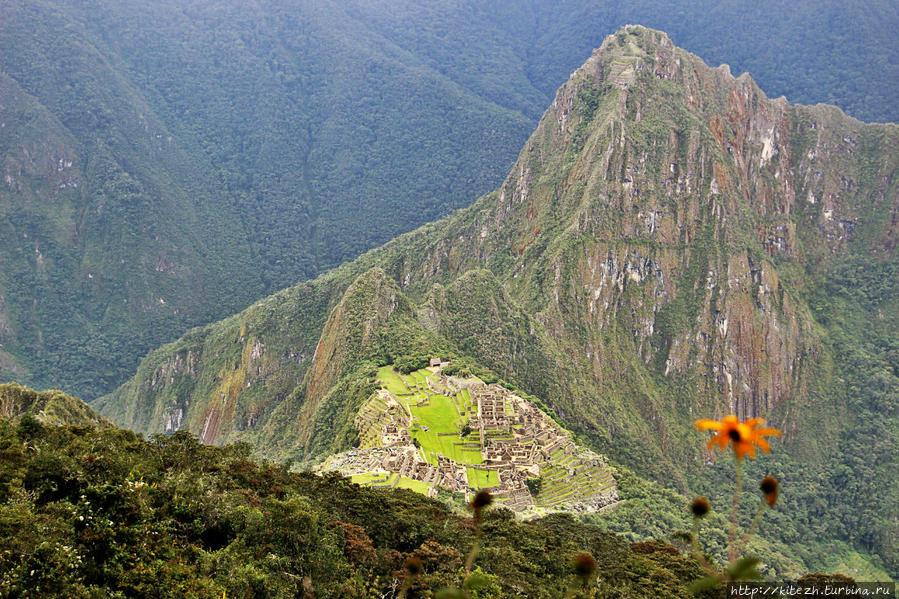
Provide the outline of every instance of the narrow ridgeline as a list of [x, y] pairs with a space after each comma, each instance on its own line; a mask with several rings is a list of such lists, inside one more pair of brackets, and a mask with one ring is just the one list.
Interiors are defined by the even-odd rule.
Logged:
[[37, 391], [15, 383], [0, 384], [0, 418], [16, 420], [26, 415], [32, 416], [43, 424], [61, 426], [88, 426], [102, 428], [114, 428], [112, 422], [100, 415], [80, 399], [57, 390]]

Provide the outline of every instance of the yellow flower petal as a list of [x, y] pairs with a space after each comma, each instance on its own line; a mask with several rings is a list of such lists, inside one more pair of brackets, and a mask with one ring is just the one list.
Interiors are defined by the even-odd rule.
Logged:
[[724, 425], [722, 423], [714, 420], [706, 419], [697, 419], [694, 424], [695, 428], [702, 430], [721, 430]]

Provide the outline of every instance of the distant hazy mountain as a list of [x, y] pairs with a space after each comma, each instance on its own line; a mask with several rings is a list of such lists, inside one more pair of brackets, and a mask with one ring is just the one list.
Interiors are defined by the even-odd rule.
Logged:
[[896, 10], [893, 2], [661, 2], [421, 2], [327, 1], [305, 2], [94, 1], [10, 0], [0, 10], [0, 376], [43, 386], [58, 386], [91, 399], [112, 389], [133, 369], [139, 354], [193, 325], [220, 318], [277, 289], [315, 275], [401, 233], [460, 208], [499, 184], [555, 90], [608, 34], [629, 21], [668, 29], [677, 42], [714, 63], [729, 61], [735, 73], [750, 68], [768, 94], [806, 103], [832, 101], [864, 119], [897, 120]]

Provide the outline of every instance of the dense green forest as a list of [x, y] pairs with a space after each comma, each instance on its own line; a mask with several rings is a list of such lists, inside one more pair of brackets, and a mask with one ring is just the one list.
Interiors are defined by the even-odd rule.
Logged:
[[[587, 516], [552, 515], [524, 523], [499, 506], [484, 511], [479, 530], [462, 495], [441, 492], [437, 502], [403, 489], [360, 487], [335, 474], [292, 473], [290, 463], [253, 462], [249, 443], [212, 448], [186, 432], [145, 438], [109, 425], [78, 400], [62, 394], [9, 386], [0, 388], [0, 400], [20, 402], [0, 420], [0, 582], [2, 596], [247, 597], [315, 596], [326, 597], [394, 597], [405, 587], [408, 597], [428, 597], [469, 580], [473, 597], [671, 597], [720, 596], [715, 592], [691, 594], [690, 585], [709, 573], [691, 554], [689, 498], [616, 466], [621, 500], [610, 510]], [[745, 552], [760, 559], [759, 571], [766, 581], [800, 578], [810, 573], [808, 562], [833, 575], [866, 580], [886, 580], [886, 575], [843, 543], [807, 544], [803, 556], [785, 538], [798, 519], [790, 514], [798, 502], [794, 500], [785, 508], [779, 505], [767, 516], [760, 535], [751, 537]], [[706, 556], [713, 563], [726, 564], [727, 501], [714, 499], [711, 513], [702, 520], [699, 530]], [[577, 562], [585, 553], [596, 558], [596, 570], [578, 575]], [[38, 397], [70, 407], [49, 417]], [[759, 493], [749, 488], [745, 503], [758, 502]], [[472, 558], [473, 575], [466, 575], [464, 564]], [[718, 479], [716, 498], [728, 483]], [[785, 490], [788, 498], [800, 491], [794, 487]], [[748, 526], [749, 512], [741, 516], [742, 526]]]
[[16, 0], [0, 5], [0, 232], [0, 373], [4, 378], [63, 388], [91, 399], [111, 390], [133, 370], [140, 354], [192, 326], [226, 316], [265, 294], [317, 274], [403, 232], [465, 206], [500, 182], [556, 89], [605, 37], [627, 21], [668, 29], [675, 42], [714, 63], [728, 62], [735, 74], [748, 69], [770, 95], [805, 103], [833, 102], [863, 120], [897, 120], [896, 10], [892, 2], [668, 2], [637, 0], [628, 3], [558, 2], [439, 3], [395, 2], [389, 9], [373, 1], [246, 3]]
[[[44, 426], [28, 414], [14, 423], [0, 418], [0, 593], [4, 596], [109, 597], [396, 597], [402, 588], [406, 597], [431, 597], [439, 590], [463, 585], [465, 560], [474, 554], [471, 597], [692, 597], [688, 585], [705, 574], [696, 561], [668, 543], [632, 542], [563, 514], [523, 524], [507, 510], [486, 509], [481, 519], [482, 535], [457, 499], [455, 510], [410, 491], [362, 488], [341, 477], [291, 473], [282, 465], [249, 461], [250, 446], [208, 447], [185, 432], [145, 440], [126, 430]], [[587, 573], [575, 571], [572, 561], [587, 551], [596, 562]]]
[[48, 390], [39, 392], [15, 383], [0, 384], [0, 418], [14, 419], [24, 414], [29, 414], [45, 424], [58, 425], [92, 426], [100, 428], [110, 428], [114, 426], [111, 422], [101, 416], [79, 399], [57, 390]]

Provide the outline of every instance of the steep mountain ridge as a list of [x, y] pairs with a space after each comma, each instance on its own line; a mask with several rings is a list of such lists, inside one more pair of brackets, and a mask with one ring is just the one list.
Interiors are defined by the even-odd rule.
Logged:
[[68, 395], [58, 390], [37, 391], [14, 383], [0, 384], [0, 418], [16, 421], [26, 414], [33, 416], [43, 424], [59, 426], [88, 426], [104, 429], [114, 428], [113, 423], [98, 414], [80, 399]]
[[[798, 373], [822, 351], [812, 333], [811, 317], [799, 294], [842, 257], [869, 252], [889, 258], [895, 235], [890, 224], [895, 214], [896, 126], [866, 126], [824, 107], [789, 109], [783, 101], [767, 101], [748, 76], [735, 79], [724, 69], [708, 69], [661, 38], [646, 66], [642, 57], [600, 50], [560, 91], [500, 192], [446, 225], [445, 234], [426, 249], [415, 247], [389, 270], [409, 288], [444, 275], [485, 264], [505, 280], [507, 290], [544, 324], [554, 342], [584, 371], [602, 381], [603, 362], [625, 353], [676, 377], [699, 362], [711, 369], [696, 381], [707, 397], [721, 393], [728, 401], [721, 409], [746, 416], [783, 406], [795, 386], [811, 382]], [[591, 103], [597, 86], [606, 86], [601, 122], [594, 121]], [[811, 135], [818, 137], [811, 148], [791, 147], [791, 136], [806, 144]], [[683, 96], [673, 94], [668, 82], [682, 78]], [[809, 272], [798, 276], [796, 265], [808, 264]], [[628, 359], [611, 370], [620, 375]], [[781, 424], [790, 428], [798, 424], [785, 418]]]
[[54, 386], [91, 399], [111, 391], [132, 373], [140, 354], [196, 325], [217, 320], [280, 288], [318, 274], [420, 224], [445, 215], [498, 184], [557, 87], [609, 31], [627, 22], [642, 22], [670, 31], [675, 40], [706, 57], [752, 71], [765, 89], [801, 101], [827, 99], [866, 119], [896, 120], [897, 61], [894, 40], [898, 14], [889, 0], [829, 3], [761, 1], [748, 7], [709, 0], [634, 0], [625, 4], [567, 0], [560, 2], [441, 3], [395, 2], [389, 12], [370, 0], [277, 1], [261, 4], [194, 0], [120, 1], [9, 0], [0, 6], [0, 222], [4, 243], [0, 245], [0, 377], [40, 387]]
[[[246, 354], [279, 366], [267, 372], [264, 385], [233, 385], [235, 416], [253, 408], [257, 417], [205, 441], [254, 440], [263, 455], [311, 461], [352, 445], [351, 417], [373, 392], [370, 370], [403, 353], [451, 351], [472, 360], [547, 403], [561, 421], [603, 454], [680, 488], [697, 487], [692, 471], [710, 458], [690, 429], [694, 417], [729, 414], [766, 417], [783, 430], [791, 456], [780, 461], [795, 489], [791, 504], [798, 512], [824, 492], [826, 504], [811, 519], [846, 509], [837, 485], [820, 487], [838, 456], [864, 465], [847, 475], [860, 490], [871, 466], [895, 463], [895, 403], [883, 403], [884, 442], [866, 454], [854, 439], [864, 425], [850, 413], [874, 409], [861, 397], [857, 406], [843, 400], [846, 353], [854, 342], [836, 343], [839, 331], [820, 296], [835, 274], [866, 255], [876, 271], [895, 266], [899, 126], [863, 124], [828, 106], [803, 107], [768, 99], [747, 75], [735, 79], [726, 67], [710, 68], [659, 32], [631, 25], [610, 37], [559, 91], [501, 188], [443, 221], [424, 226], [313, 281], [286, 290], [219, 324], [209, 326], [147, 356], [134, 379], [96, 405], [118, 422], [145, 432], [165, 428], [172, 405], [195, 415], [220, 392], [210, 390], [249, 365], [238, 359]], [[895, 523], [888, 523], [895, 498], [859, 492], [855, 534], [830, 523], [815, 533], [852, 539], [895, 565]], [[378, 347], [359, 347], [355, 370], [319, 363], [349, 339], [373, 338], [364, 323], [379, 323]], [[885, 287], [863, 312], [887, 333], [895, 323], [895, 288]], [[889, 356], [877, 354], [885, 368], [876, 383], [889, 396], [899, 387]], [[166, 379], [155, 374], [173, 366], [189, 345], [195, 360]], [[378, 297], [349, 293], [357, 277], [361, 286], [380, 290]], [[198, 417], [181, 425], [202, 433]], [[897, 486], [895, 473], [885, 475], [885, 489]], [[254, 353], [250, 338], [263, 345]]]

